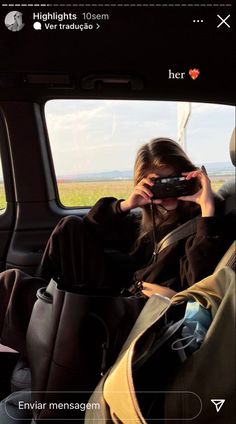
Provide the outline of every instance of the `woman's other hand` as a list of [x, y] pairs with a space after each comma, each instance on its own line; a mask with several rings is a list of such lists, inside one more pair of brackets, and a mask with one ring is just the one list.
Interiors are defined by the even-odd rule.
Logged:
[[165, 297], [172, 298], [176, 293], [177, 292], [173, 290], [168, 287], [162, 286], [160, 285], [147, 282], [143, 282], [142, 285], [142, 292], [145, 296], [150, 297], [155, 294], [158, 294]]
[[[152, 180], [152, 178], [156, 178], [160, 177], [158, 175], [154, 173], [150, 173], [147, 177], [144, 178], [135, 186], [133, 191], [128, 198], [120, 203], [120, 207], [122, 211], [127, 211], [137, 207], [143, 206], [151, 203], [151, 198], [152, 200], [153, 195], [149, 187], [153, 186], [154, 184]], [[153, 202], [158, 203], [158, 199]]]
[[178, 198], [179, 200], [188, 201], [194, 202], [200, 205], [202, 214], [202, 217], [207, 217], [214, 216], [215, 208], [213, 194], [211, 187], [211, 183], [204, 168], [193, 171], [181, 174], [187, 177], [185, 178], [188, 180], [192, 178], [198, 178], [201, 186], [200, 190], [194, 194], [189, 196], [183, 196]]

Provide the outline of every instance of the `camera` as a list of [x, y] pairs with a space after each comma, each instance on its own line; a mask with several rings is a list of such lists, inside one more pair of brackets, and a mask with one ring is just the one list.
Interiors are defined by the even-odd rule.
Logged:
[[149, 188], [153, 194], [153, 200], [158, 199], [176, 197], [185, 196], [194, 194], [197, 190], [196, 189], [196, 183], [195, 179], [188, 180], [183, 176], [174, 176], [176, 177], [158, 178], [152, 178], [154, 185], [149, 187]]

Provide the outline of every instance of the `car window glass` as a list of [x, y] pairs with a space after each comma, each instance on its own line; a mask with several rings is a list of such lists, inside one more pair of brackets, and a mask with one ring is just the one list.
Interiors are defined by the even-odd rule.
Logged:
[[180, 142], [194, 163], [200, 166], [204, 164], [211, 176], [213, 188], [218, 189], [224, 180], [233, 174], [233, 168], [229, 160], [228, 145], [234, 122], [234, 111], [232, 106], [205, 104], [196, 104], [184, 102], [105, 100], [51, 100], [45, 104], [45, 113], [56, 176], [60, 201], [65, 206], [92, 206], [100, 197], [111, 196], [119, 198], [126, 198], [133, 186], [133, 180], [132, 171], [137, 150], [141, 145], [153, 138], [164, 136], [174, 139]]

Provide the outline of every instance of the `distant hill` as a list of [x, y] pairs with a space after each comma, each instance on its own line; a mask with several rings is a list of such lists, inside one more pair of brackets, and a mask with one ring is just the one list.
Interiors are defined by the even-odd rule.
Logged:
[[113, 171], [94, 173], [83, 173], [72, 176], [59, 176], [59, 179], [65, 180], [70, 179], [68, 180], [74, 179], [72, 180], [87, 181], [101, 181], [122, 180], [129, 180], [133, 178], [133, 172], [129, 170], [127, 171], [119, 171], [115, 170]]
[[[57, 178], [64, 181], [68, 180], [81, 181], [101, 181], [124, 180], [129, 180], [133, 178], [133, 171], [129, 170], [121, 171], [116, 170], [112, 171], [103, 172], [89, 173], [84, 173], [72, 175], [62, 175]], [[204, 163], [204, 167], [205, 166], [209, 175], [213, 175], [217, 176], [224, 175], [234, 175], [235, 169], [231, 163], [232, 162], [216, 162], [214, 163]]]
[[235, 173], [235, 169], [231, 162], [216, 162], [214, 163], [208, 163], [204, 164], [206, 168], [209, 175], [234, 175]]

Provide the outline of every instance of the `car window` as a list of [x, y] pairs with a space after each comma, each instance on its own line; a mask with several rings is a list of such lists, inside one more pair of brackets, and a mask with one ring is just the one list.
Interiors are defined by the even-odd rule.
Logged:
[[0, 159], [0, 210], [5, 209], [6, 207], [6, 201], [5, 190], [3, 178], [2, 166], [1, 161], [1, 157]]
[[204, 164], [211, 178], [213, 187], [216, 191], [222, 183], [235, 172], [230, 162], [228, 150], [229, 139], [234, 125], [234, 108], [230, 106], [182, 102], [110, 100], [51, 100], [45, 104], [45, 113], [56, 176], [60, 201], [65, 206], [91, 206], [100, 198], [106, 196], [112, 196], [125, 199], [132, 189], [133, 183], [132, 171], [137, 150], [141, 145], [153, 138], [164, 136], [174, 139], [180, 142], [194, 163], [200, 166]]

